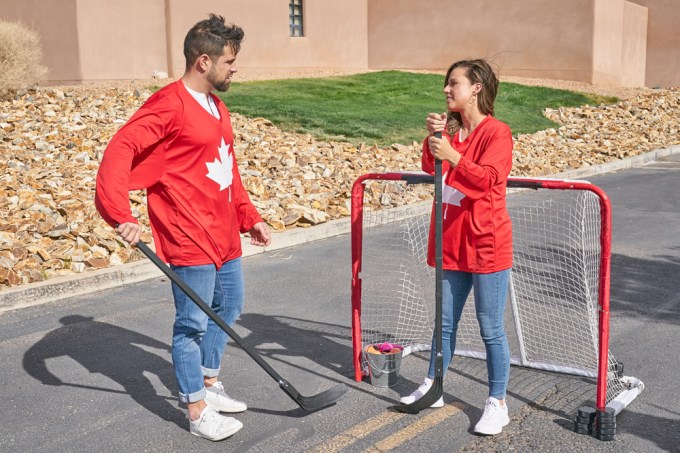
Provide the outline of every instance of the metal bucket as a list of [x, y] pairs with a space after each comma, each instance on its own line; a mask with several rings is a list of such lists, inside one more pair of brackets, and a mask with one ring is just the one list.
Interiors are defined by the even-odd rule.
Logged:
[[395, 353], [387, 353], [383, 354], [377, 353], [370, 353], [364, 350], [364, 355], [367, 361], [370, 381], [373, 386], [380, 387], [391, 387], [397, 384], [399, 377], [399, 372], [402, 355], [402, 351]]

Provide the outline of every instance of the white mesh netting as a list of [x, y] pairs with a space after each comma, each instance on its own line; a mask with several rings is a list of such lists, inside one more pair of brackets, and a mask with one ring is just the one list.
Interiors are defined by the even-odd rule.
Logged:
[[[599, 197], [587, 190], [511, 189], [508, 193], [507, 202], [513, 225], [514, 262], [511, 287], [505, 317], [513, 364], [578, 375], [596, 377], [598, 358], [598, 302], [601, 228]], [[371, 209], [377, 200], [385, 201], [384, 194], [390, 193], [390, 200], [394, 205], [394, 195], [433, 189], [431, 185], [408, 187], [402, 181], [371, 181], [366, 183], [367, 193], [363, 214], [361, 321], [362, 351], [368, 344], [387, 342], [401, 344], [407, 353], [430, 348], [434, 323], [434, 270], [426, 264], [427, 243], [432, 201], [416, 203], [407, 207], [388, 209]], [[471, 293], [458, 329], [456, 354], [484, 358], [484, 347], [480, 337]], [[625, 389], [620, 379], [616, 362], [610, 353], [607, 393], [608, 402]]]

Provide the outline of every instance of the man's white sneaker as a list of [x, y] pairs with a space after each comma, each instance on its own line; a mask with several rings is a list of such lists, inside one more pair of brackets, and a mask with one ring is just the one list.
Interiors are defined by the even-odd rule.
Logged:
[[[424, 382], [419, 386], [419, 388], [409, 395], [401, 398], [400, 401], [403, 404], [410, 404], [420, 399], [426, 394], [433, 384], [433, 380], [429, 378], [425, 378]], [[444, 406], [443, 397], [441, 397], [429, 407], [433, 408], [440, 408]]]
[[243, 426], [241, 422], [233, 418], [222, 416], [208, 406], [201, 413], [200, 417], [196, 420], [190, 420], [190, 432], [195, 435], [213, 441], [218, 441], [226, 438], [238, 432]]
[[230, 397], [225, 393], [224, 388], [221, 382], [218, 381], [210, 387], [206, 387], [206, 391], [205, 402], [213, 409], [218, 412], [237, 413], [247, 410], [247, 405]]
[[490, 396], [486, 402], [484, 412], [481, 418], [474, 428], [475, 433], [487, 435], [495, 435], [501, 433], [503, 427], [509, 424], [509, 420], [507, 404], [501, 406], [499, 400]]

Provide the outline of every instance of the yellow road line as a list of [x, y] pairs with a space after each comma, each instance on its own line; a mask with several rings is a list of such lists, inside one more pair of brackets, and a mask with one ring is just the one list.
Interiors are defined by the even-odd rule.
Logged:
[[314, 447], [310, 452], [318, 452], [331, 453], [339, 451], [391, 423], [407, 415], [406, 414], [395, 412], [384, 412], [354, 426], [340, 434]]
[[[377, 431], [407, 415], [403, 413], [389, 411], [382, 413], [356, 425], [309, 450], [309, 452], [326, 453], [338, 452]], [[365, 452], [377, 452], [388, 451], [396, 447], [435, 426], [447, 418], [463, 410], [466, 405], [461, 402], [455, 402], [436, 410], [403, 429], [377, 443]]]
[[435, 410], [432, 413], [418, 420], [414, 423], [379, 442], [365, 452], [382, 452], [391, 450], [422, 433], [432, 428], [443, 421], [447, 418], [459, 412], [463, 411], [465, 404], [461, 402], [455, 402]]

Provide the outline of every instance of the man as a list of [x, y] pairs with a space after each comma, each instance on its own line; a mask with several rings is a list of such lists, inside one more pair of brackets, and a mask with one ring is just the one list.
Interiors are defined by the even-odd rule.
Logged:
[[[187, 34], [184, 43], [186, 69], [182, 78], [155, 93], [114, 136], [105, 151], [97, 177], [95, 203], [102, 217], [113, 226], [124, 240], [134, 245], [140, 240], [141, 229], [130, 208], [128, 190], [147, 188], [149, 218], [157, 253], [229, 325], [240, 315], [243, 303], [240, 233], [250, 232], [252, 245], [267, 246], [271, 241], [271, 232], [251, 202], [242, 184], [234, 154], [233, 137], [229, 111], [213, 91], [226, 91], [237, 68], [235, 62], [244, 34], [242, 29], [234, 25], [226, 25], [223, 17], [211, 14], [209, 19], [198, 22]], [[228, 397], [217, 378], [228, 337], [173, 283], [176, 314], [173, 330], [172, 356], [181, 402], [187, 405], [191, 433], [215, 441], [231, 436], [243, 426], [239, 421], [218, 412], [245, 412], [246, 404]]]

